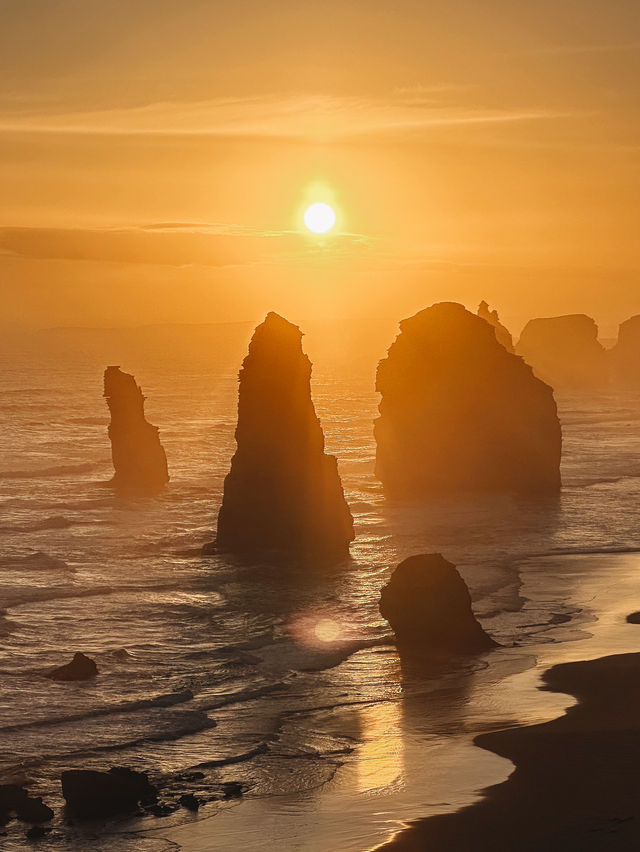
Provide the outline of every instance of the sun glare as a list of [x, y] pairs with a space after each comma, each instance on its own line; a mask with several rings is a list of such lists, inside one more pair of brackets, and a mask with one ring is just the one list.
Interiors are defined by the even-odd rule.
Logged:
[[336, 214], [334, 210], [330, 205], [323, 202], [316, 202], [308, 207], [304, 214], [304, 223], [308, 230], [316, 234], [325, 234], [332, 230], [336, 223]]

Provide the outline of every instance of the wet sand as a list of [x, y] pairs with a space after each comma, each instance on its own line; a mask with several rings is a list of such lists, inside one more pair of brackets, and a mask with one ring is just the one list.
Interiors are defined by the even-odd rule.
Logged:
[[439, 815], [417, 822], [381, 848], [388, 852], [413, 852], [419, 850], [493, 852], [527, 850], [567, 852], [591, 850], [636, 850], [640, 848], [640, 782], [637, 774], [640, 761], [640, 654], [621, 654], [584, 662], [573, 662], [553, 666], [543, 677], [544, 689], [570, 694], [579, 700], [563, 716], [547, 723], [481, 735], [474, 740], [477, 745], [512, 761], [516, 768], [507, 781], [487, 789], [482, 800], [456, 813]]
[[[515, 836], [502, 841], [493, 827], [469, 829], [469, 834], [426, 837], [422, 830], [449, 817], [452, 826], [486, 796], [486, 788], [500, 791], [520, 756], [510, 750], [520, 735], [560, 724], [558, 743], [565, 739], [565, 713], [578, 697], [584, 706], [592, 683], [596, 701], [601, 688], [591, 675], [565, 683], [540, 688], [549, 672], [575, 671], [599, 664], [581, 661], [633, 654], [640, 645], [640, 629], [625, 619], [631, 610], [640, 608], [638, 579], [639, 555], [614, 553], [535, 557], [519, 565], [525, 609], [512, 615], [530, 631], [540, 622], [538, 642], [493, 650], [473, 673], [453, 678], [440, 693], [404, 690], [394, 700], [352, 709], [353, 720], [333, 710], [333, 726], [338, 730], [355, 732], [359, 743], [330, 780], [310, 793], [264, 796], [247, 795], [232, 808], [219, 813], [208, 805], [190, 824], [156, 825], [145, 836], [165, 839], [186, 852], [205, 852], [235, 848], [260, 852], [267, 834], [278, 849], [305, 852], [363, 852], [374, 848], [458, 852], [469, 849], [550, 850], [640, 848], [604, 845], [613, 834], [597, 832], [592, 846], [585, 845], [581, 836], [572, 846], [564, 836], [541, 838], [523, 824], [542, 819], [542, 806], [533, 801], [537, 780], [531, 783], [532, 792], [514, 794], [513, 803], [498, 806], [497, 825], [509, 823], [503, 812], [513, 811]], [[582, 821], [578, 805], [569, 798], [575, 783], [550, 765], [548, 772], [564, 779], [554, 794]], [[575, 750], [588, 762], [597, 735], [588, 731]], [[629, 696], [629, 731], [633, 731], [634, 694], [625, 687], [621, 703]], [[551, 612], [566, 612], [574, 616], [543, 627]], [[618, 693], [612, 689], [606, 705], [617, 719]], [[598, 781], [601, 773], [594, 755], [594, 767], [577, 771]], [[500, 612], [488, 625], [493, 629], [507, 617]], [[545, 757], [540, 775], [547, 785]], [[526, 748], [535, 757], [540, 745]], [[593, 730], [608, 730], [608, 725], [599, 723]], [[357, 654], [346, 665], [359, 665]], [[605, 745], [601, 755], [616, 752]], [[377, 655], [377, 672], [385, 657]], [[634, 673], [640, 665], [632, 655]], [[506, 745], [492, 748], [493, 739]], [[614, 818], [627, 815], [614, 809]]]

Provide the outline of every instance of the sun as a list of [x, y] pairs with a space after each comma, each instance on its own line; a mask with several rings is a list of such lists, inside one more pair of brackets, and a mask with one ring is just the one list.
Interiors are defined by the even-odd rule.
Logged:
[[312, 204], [305, 210], [304, 217], [304, 223], [308, 230], [316, 234], [325, 234], [332, 230], [336, 223], [336, 214], [333, 208], [329, 204], [322, 202], [317, 202]]

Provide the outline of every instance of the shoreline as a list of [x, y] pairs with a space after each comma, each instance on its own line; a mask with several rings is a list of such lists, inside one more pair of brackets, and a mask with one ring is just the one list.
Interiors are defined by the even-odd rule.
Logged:
[[637, 794], [637, 770], [640, 763], [640, 652], [554, 665], [543, 674], [543, 690], [571, 695], [579, 701], [558, 718], [538, 725], [512, 728], [476, 737], [475, 745], [511, 761], [516, 767], [507, 780], [485, 789], [481, 800], [457, 812], [433, 816], [414, 822], [394, 838], [375, 849], [387, 852], [412, 852], [425, 849], [506, 852], [546, 849], [550, 852], [629, 850], [640, 848], [640, 801]]
[[[475, 836], [450, 844], [424, 841], [421, 830], [442, 815], [455, 822], [461, 814], [484, 802], [488, 789], [500, 788], [514, 771], [512, 759], [496, 750], [477, 747], [471, 727], [484, 747], [485, 738], [499, 737], [564, 719], [568, 707], [575, 704], [570, 689], [540, 688], [541, 679], [549, 670], [609, 656], [636, 653], [636, 628], [625, 620], [629, 612], [640, 604], [637, 587], [638, 555], [604, 553], [532, 557], [520, 563], [530, 618], [538, 615], [540, 599], [546, 600], [553, 586], [553, 598], [569, 604], [575, 613], [570, 622], [546, 627], [541, 642], [493, 650], [489, 667], [473, 674], [453, 713], [464, 726], [450, 726], [452, 705], [446, 701], [444, 725], [432, 726], [433, 702], [405, 695], [385, 713], [382, 708], [371, 708], [372, 714], [364, 730], [374, 735], [357, 749], [328, 786], [323, 787], [312, 806], [303, 796], [257, 799], [248, 794], [237, 813], [202, 818], [188, 825], [156, 828], [143, 834], [171, 841], [186, 852], [206, 852], [238, 846], [256, 852], [262, 847], [265, 827], [289, 849], [325, 852], [328, 827], [334, 832], [333, 851], [358, 852], [368, 849], [457, 851], [473, 844], [473, 848], [500, 851], [491, 832], [486, 846], [477, 845]], [[556, 847], [544, 843], [530, 848], [555, 850], [602, 849], [602, 845], [573, 847], [565, 841]], [[504, 849], [525, 849], [521, 836]], [[372, 784], [365, 792], [361, 787], [363, 777]]]

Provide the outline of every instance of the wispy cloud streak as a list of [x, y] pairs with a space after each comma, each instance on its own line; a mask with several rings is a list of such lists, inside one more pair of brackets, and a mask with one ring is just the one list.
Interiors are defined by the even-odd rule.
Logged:
[[156, 103], [136, 108], [51, 114], [23, 111], [0, 115], [0, 132], [135, 135], [289, 138], [298, 139], [330, 139], [415, 132], [445, 127], [482, 125], [544, 120], [566, 115], [542, 109], [478, 109], [440, 104], [431, 97], [416, 97], [416, 91], [395, 94], [387, 99], [373, 99], [325, 95], [273, 96], [261, 98], [228, 98], [192, 103]]

